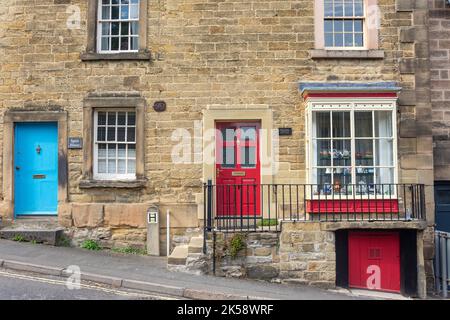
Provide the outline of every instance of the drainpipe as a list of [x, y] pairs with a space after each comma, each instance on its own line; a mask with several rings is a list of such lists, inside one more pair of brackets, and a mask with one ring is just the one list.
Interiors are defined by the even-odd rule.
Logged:
[[167, 209], [166, 216], [166, 234], [167, 250], [166, 248], [167, 256], [171, 255], [170, 254], [170, 211], [171, 210]]

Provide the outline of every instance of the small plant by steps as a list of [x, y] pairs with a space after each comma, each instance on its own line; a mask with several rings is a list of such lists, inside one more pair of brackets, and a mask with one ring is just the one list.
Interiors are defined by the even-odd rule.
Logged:
[[81, 248], [83, 248], [89, 250], [97, 251], [102, 249], [100, 245], [94, 240], [90, 239], [83, 241], [82, 245], [81, 243]]

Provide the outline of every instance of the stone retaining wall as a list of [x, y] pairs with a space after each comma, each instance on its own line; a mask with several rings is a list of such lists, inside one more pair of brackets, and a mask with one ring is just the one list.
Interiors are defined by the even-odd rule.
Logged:
[[[268, 280], [276, 282], [291, 282], [330, 288], [335, 286], [335, 260], [336, 262], [334, 239], [334, 232], [321, 230], [320, 222], [294, 223], [284, 222], [281, 233], [271, 232], [252, 233], [244, 236], [245, 248], [238, 252], [237, 256], [233, 258], [229, 255], [230, 249], [230, 240], [237, 234], [229, 233], [217, 233], [216, 244], [216, 275], [228, 277], [246, 277], [254, 279]], [[208, 253], [212, 253], [212, 241], [208, 240]]]

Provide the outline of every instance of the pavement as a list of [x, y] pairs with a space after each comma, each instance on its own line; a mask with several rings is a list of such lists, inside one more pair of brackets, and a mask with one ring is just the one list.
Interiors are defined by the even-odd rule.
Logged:
[[109, 285], [117, 288], [141, 290], [176, 297], [192, 299], [209, 300], [215, 299], [226, 300], [235, 299], [239, 300], [246, 299], [318, 300], [336, 300], [359, 299], [356, 297], [345, 293], [326, 290], [308, 286], [279, 284], [242, 279], [233, 279], [202, 275], [201, 276], [169, 271], [166, 267], [166, 258], [120, 254], [107, 251], [91, 251], [79, 248], [56, 247], [37, 244], [0, 240], [0, 266], [7, 270], [25, 271], [55, 276], [68, 276], [72, 274], [66, 270], [69, 266], [77, 266], [81, 272], [81, 279]]
[[76, 288], [69, 288], [65, 279], [60, 277], [50, 276], [6, 270], [0, 268], [0, 300], [174, 300], [169, 297], [157, 295], [149, 293], [129, 290], [111, 288], [107, 286], [84, 281], [80, 282], [80, 287]]

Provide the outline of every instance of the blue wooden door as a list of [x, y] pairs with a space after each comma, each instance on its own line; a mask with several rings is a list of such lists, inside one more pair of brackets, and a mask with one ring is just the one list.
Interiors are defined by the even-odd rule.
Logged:
[[34, 122], [32, 123], [15, 123], [15, 129], [14, 162], [14, 201], [15, 215], [57, 215], [58, 177], [58, 131], [56, 122]]
[[440, 231], [450, 232], [450, 181], [440, 181], [435, 183], [435, 209], [436, 229]]

